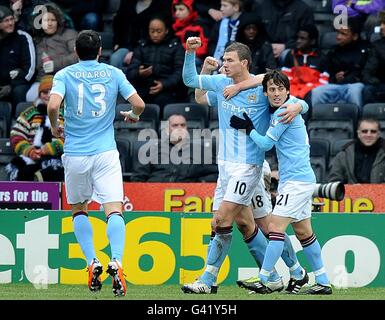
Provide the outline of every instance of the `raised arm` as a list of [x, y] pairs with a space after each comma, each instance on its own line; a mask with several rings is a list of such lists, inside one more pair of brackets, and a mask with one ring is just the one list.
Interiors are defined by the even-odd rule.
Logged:
[[194, 88], [199, 88], [199, 77], [197, 73], [195, 61], [195, 55], [196, 49], [201, 46], [201, 39], [198, 37], [189, 37], [186, 41], [186, 49], [182, 75], [183, 81], [186, 86]]
[[[203, 75], [208, 75], [213, 71], [219, 68], [219, 62], [214, 58], [209, 56], [205, 58], [200, 74]], [[206, 96], [206, 94], [207, 90], [196, 88], [195, 91], [195, 99], [198, 104], [200, 104], [207, 105], [208, 103]]]
[[218, 75], [198, 75], [197, 73], [195, 59], [195, 50], [201, 45], [201, 41], [199, 37], [189, 37], [186, 42], [186, 51], [182, 77], [185, 85], [189, 87], [215, 91], [217, 88], [217, 82], [214, 78]]

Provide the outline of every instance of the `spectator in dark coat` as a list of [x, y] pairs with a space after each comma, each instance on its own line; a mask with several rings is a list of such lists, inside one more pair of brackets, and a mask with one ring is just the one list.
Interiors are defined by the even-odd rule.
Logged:
[[11, 102], [14, 109], [19, 102], [25, 101], [27, 91], [35, 72], [35, 48], [31, 36], [27, 33], [20, 30], [16, 30], [15, 25], [15, 20], [12, 12], [8, 7], [0, 6], [0, 101], [7, 101]]
[[381, 25], [381, 39], [377, 40], [372, 44], [372, 48], [369, 53], [369, 56], [364, 68], [363, 73], [363, 79], [365, 86], [363, 92], [363, 102], [364, 104], [368, 103], [385, 102], [385, 35], [385, 10], [380, 13]]
[[346, 184], [365, 183], [385, 183], [385, 141], [380, 137], [381, 129], [379, 121], [374, 119], [360, 119], [357, 132], [358, 138], [344, 147], [335, 157], [331, 162], [328, 181], [340, 181]]
[[256, 13], [260, 15], [272, 44], [275, 58], [279, 58], [285, 49], [290, 49], [295, 47], [296, 40], [296, 36], [301, 25], [310, 24], [314, 24], [314, 17], [312, 9], [305, 3], [301, 0], [272, 0], [268, 1], [263, 1], [256, 9]]
[[[153, 153], [149, 163], [144, 163], [143, 159], [139, 158], [133, 169], [133, 175], [130, 180], [134, 182], [144, 181], [153, 182], [216, 182], [218, 173], [217, 167], [214, 161], [210, 164], [204, 164], [201, 152], [196, 152], [198, 146], [193, 144], [189, 136], [186, 119], [183, 115], [174, 114], [169, 117], [166, 132], [162, 135], [160, 140], [155, 142], [148, 142], [142, 148], [151, 148], [151, 143], [157, 143], [156, 148], [157, 151]], [[133, 155], [136, 157], [143, 153], [139, 153], [139, 155]]]
[[272, 47], [265, 30], [264, 26], [255, 14], [243, 14], [242, 18], [239, 25], [236, 37], [236, 41], [246, 44], [250, 48], [252, 55], [252, 63], [250, 67], [250, 72], [254, 74], [266, 73], [266, 68], [273, 69], [277, 68], [277, 64], [273, 54]]
[[328, 53], [324, 61], [321, 62], [321, 68], [329, 73], [329, 84], [312, 89], [312, 103], [313, 109], [317, 104], [330, 103], [338, 103], [340, 102], [356, 104], [359, 108], [362, 108], [362, 92], [364, 85], [362, 82], [362, 70], [367, 60], [369, 43], [360, 39], [361, 26], [359, 21], [349, 17], [347, 27], [342, 27], [337, 30], [337, 45], [332, 48]]
[[89, 29], [100, 31], [102, 30], [102, 14], [108, 0], [55, 0], [54, 2], [56, 3], [70, 16], [74, 23], [75, 29], [79, 31]]
[[216, 22], [220, 21], [223, 17], [221, 10], [220, 12], [221, 0], [195, 0], [194, 5], [198, 13], [199, 17], [198, 22], [204, 29], [206, 35], [210, 35], [212, 28]]
[[164, 19], [156, 17], [151, 20], [149, 24], [149, 35], [148, 39], [140, 42], [139, 46], [134, 49], [133, 60], [127, 69], [126, 75], [128, 80], [133, 83], [138, 92], [147, 103], [153, 103], [158, 104], [161, 108], [168, 103], [188, 101], [187, 92], [182, 80], [182, 71], [184, 59], [184, 51], [179, 39], [171, 36]]
[[318, 30], [315, 25], [306, 25], [300, 27], [297, 37], [296, 48], [291, 50], [286, 56], [283, 64], [282, 71], [289, 77], [290, 83], [290, 90], [291, 94], [306, 101], [311, 106], [311, 90], [317, 87], [328, 83], [329, 77], [327, 73], [322, 70], [321, 61], [324, 57], [318, 46], [318, 39], [319, 35]]
[[114, 37], [113, 41], [114, 47], [114, 51], [110, 58], [110, 64], [121, 69], [131, 62], [134, 47], [138, 45], [139, 40], [146, 39], [148, 34], [148, 25], [151, 18], [156, 15], [163, 15], [171, 21], [172, 18], [170, 10], [172, 0], [152, 0], [148, 1], [136, 0], [122, 0], [120, 3], [120, 7], [113, 21], [113, 29]]

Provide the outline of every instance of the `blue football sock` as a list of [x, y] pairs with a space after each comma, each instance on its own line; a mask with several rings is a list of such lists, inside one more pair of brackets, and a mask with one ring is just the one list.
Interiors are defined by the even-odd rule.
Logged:
[[[261, 230], [258, 230], [258, 227], [256, 226], [255, 230], [252, 235], [248, 238], [243, 240], [246, 242], [246, 243], [252, 256], [253, 256], [256, 262], [260, 269], [262, 267], [266, 250], [268, 243], [267, 239], [266, 238]], [[274, 268], [270, 274], [269, 281], [276, 281], [280, 278], [278, 274]]]
[[111, 253], [111, 259], [116, 258], [121, 264], [124, 249], [125, 239], [125, 225], [123, 217], [120, 213], [113, 213], [108, 216], [107, 231], [107, 235], [110, 243]]
[[91, 265], [92, 261], [96, 257], [93, 240], [93, 233], [92, 226], [89, 220], [88, 215], [84, 212], [79, 212], [74, 215], [73, 221], [74, 231], [77, 240], [82, 250], [82, 251], [86, 258], [88, 265]]
[[313, 235], [307, 239], [300, 241], [303, 248], [304, 253], [313, 271], [315, 276], [315, 280], [317, 284], [325, 285], [329, 285], [329, 281], [324, 267], [321, 255], [321, 248], [317, 239], [313, 232]]
[[213, 231], [212, 231], [210, 236], [210, 240], [208, 244], [206, 258], [205, 263], [206, 261], [206, 265], [207, 264], [209, 252], [210, 252], [213, 240], [215, 236], [215, 232]]
[[285, 232], [285, 237], [283, 250], [281, 256], [286, 265], [289, 269], [290, 274], [290, 278], [292, 278], [298, 280], [303, 279], [303, 278], [305, 274], [304, 270], [301, 265], [300, 265], [293, 247], [289, 237]]
[[211, 287], [216, 280], [221, 266], [230, 248], [231, 243], [232, 239], [232, 227], [225, 227], [221, 228], [217, 227], [217, 231], [213, 240], [212, 239], [211, 247], [208, 253], [206, 268], [203, 274], [200, 278], [204, 283]]
[[267, 247], [262, 267], [260, 273], [259, 277], [262, 283], [267, 283], [270, 273], [272, 272], [275, 265], [282, 253], [284, 245], [285, 233], [272, 232], [268, 234], [270, 240]]

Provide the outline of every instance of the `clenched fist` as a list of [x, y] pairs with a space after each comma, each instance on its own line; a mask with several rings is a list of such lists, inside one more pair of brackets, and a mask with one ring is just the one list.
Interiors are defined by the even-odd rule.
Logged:
[[204, 72], [205, 73], [209, 74], [210, 73], [213, 71], [218, 69], [220, 65], [219, 61], [214, 58], [214, 57], [209, 56], [205, 58], [204, 63], [202, 69]]
[[189, 37], [186, 42], [186, 50], [189, 52], [193, 52], [202, 45], [201, 40], [199, 37]]

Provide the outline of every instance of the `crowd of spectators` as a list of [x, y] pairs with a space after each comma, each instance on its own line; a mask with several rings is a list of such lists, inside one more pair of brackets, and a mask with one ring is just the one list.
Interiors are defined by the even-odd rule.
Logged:
[[[52, 76], [59, 70], [76, 62], [77, 58], [73, 50], [77, 33], [84, 29], [93, 29], [111, 36], [111, 53], [102, 61], [121, 68], [145, 102], [160, 105], [159, 122], [166, 104], [195, 102], [193, 96], [182, 83], [182, 71], [185, 41], [189, 36], [200, 36], [203, 44], [197, 54], [196, 61], [198, 72], [205, 57], [209, 55], [221, 59], [225, 47], [234, 40], [247, 44], [251, 49], [253, 61], [251, 67], [252, 74], [263, 73], [267, 69], [281, 68], [290, 78], [292, 94], [307, 101], [311, 107], [305, 121], [311, 120], [312, 108], [322, 108], [323, 104], [353, 104], [357, 107], [359, 118], [363, 118], [365, 105], [385, 102], [385, 0], [360, 1], [277, 0], [137, 0], [127, 1], [105, 0], [86, 0], [82, 1], [66, 0], [0, 0], [0, 101], [10, 102], [13, 128], [6, 137], [15, 140], [14, 135], [25, 114], [15, 114], [18, 104], [27, 101], [36, 109], [41, 101], [41, 82], [48, 76]], [[105, 23], [104, 14], [112, 2], [119, 3], [109, 29]], [[27, 157], [34, 152], [19, 148], [13, 141], [14, 153]], [[361, 136], [360, 128], [354, 128], [354, 138]], [[379, 136], [382, 123], [378, 122]], [[13, 179], [17, 176], [14, 170]]]

